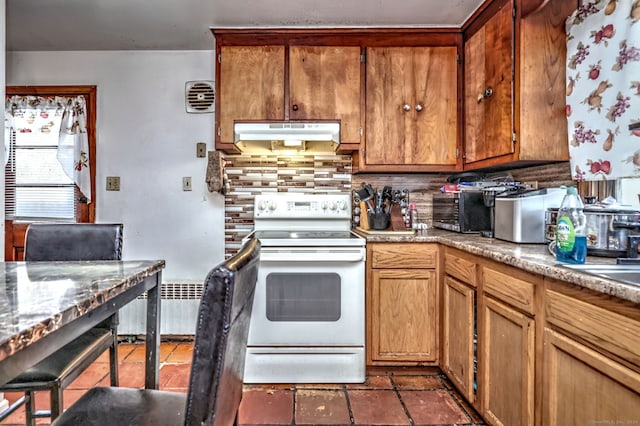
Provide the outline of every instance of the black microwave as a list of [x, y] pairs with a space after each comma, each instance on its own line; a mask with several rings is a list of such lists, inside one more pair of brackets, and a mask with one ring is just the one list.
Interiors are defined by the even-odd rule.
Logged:
[[464, 233], [478, 233], [491, 230], [491, 212], [489, 207], [485, 206], [482, 191], [464, 191], [457, 193], [446, 193], [434, 194], [433, 199], [433, 226], [437, 228]]

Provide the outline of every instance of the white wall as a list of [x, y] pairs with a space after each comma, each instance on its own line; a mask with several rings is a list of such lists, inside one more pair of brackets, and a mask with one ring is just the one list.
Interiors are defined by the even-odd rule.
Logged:
[[[163, 273], [164, 280], [203, 279], [210, 268], [224, 258], [224, 197], [208, 192], [205, 181], [207, 158], [196, 158], [196, 142], [206, 142], [208, 150], [213, 150], [213, 114], [187, 114], [185, 108], [185, 82], [192, 80], [214, 80], [214, 50], [208, 51], [127, 51], [55, 52], [6, 52], [6, 85], [97, 85], [97, 119], [96, 222], [124, 222], [124, 243], [123, 258], [128, 259], [165, 259], [167, 266]], [[106, 176], [121, 176], [121, 190], [117, 192], [105, 190]], [[182, 191], [182, 176], [192, 176], [193, 191]]]

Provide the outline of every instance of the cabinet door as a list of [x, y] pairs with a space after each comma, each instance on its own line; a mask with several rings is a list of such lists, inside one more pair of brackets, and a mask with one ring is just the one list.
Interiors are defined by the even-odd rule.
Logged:
[[284, 46], [222, 46], [221, 51], [219, 100], [218, 121], [218, 136], [216, 141], [220, 143], [234, 143], [234, 120], [284, 120]]
[[437, 361], [437, 332], [436, 311], [437, 283], [435, 270], [403, 269], [373, 269], [370, 291], [371, 329], [369, 334], [371, 339], [368, 345], [369, 357], [371, 361], [386, 361], [389, 365], [396, 361]]
[[456, 166], [457, 114], [457, 68], [455, 47], [391, 47], [387, 48], [368, 48], [367, 53], [366, 114], [366, 149], [364, 161], [366, 165], [408, 165], [413, 166], [446, 165]]
[[465, 95], [464, 104], [465, 118], [464, 122], [465, 158], [465, 162], [473, 162], [483, 159], [487, 154], [482, 151], [487, 150], [484, 143], [485, 139], [484, 105], [482, 102], [484, 98], [485, 84], [485, 35], [484, 26], [468, 39], [464, 46], [465, 62]]
[[470, 403], [474, 403], [475, 397], [474, 380], [475, 382], [474, 365], [475, 353], [474, 349], [475, 309], [475, 290], [449, 276], [444, 277], [442, 314], [443, 328], [443, 340], [442, 369]]
[[[367, 48], [366, 108], [366, 133], [365, 146], [366, 150], [365, 161], [366, 165], [377, 165], [404, 164], [410, 161], [410, 150], [415, 136], [410, 121], [405, 119], [406, 115], [413, 114], [414, 90], [411, 86], [413, 69], [412, 62], [412, 48]], [[402, 108], [407, 104], [408, 112]]]
[[360, 143], [361, 115], [361, 72], [360, 47], [302, 46], [291, 46], [289, 51], [290, 59], [290, 93], [289, 112], [291, 120], [329, 120], [336, 119], [341, 121], [341, 143]]
[[545, 354], [543, 389], [543, 408], [544, 412], [542, 424], [550, 426], [562, 426], [596, 424], [637, 424], [640, 418], [640, 374], [627, 368], [584, 346], [550, 329], [545, 329], [544, 342]]
[[457, 132], [457, 51], [456, 47], [413, 48], [413, 86], [415, 90], [415, 99], [413, 107], [413, 120], [415, 120], [415, 136], [412, 141], [408, 163], [420, 165], [456, 165]]
[[514, 25], [513, 10], [513, 0], [505, 3], [493, 17], [489, 19], [482, 29], [469, 38], [465, 46], [466, 61], [465, 76], [465, 111], [468, 115], [465, 120], [465, 162], [468, 163], [514, 153], [513, 133], [514, 129], [513, 114]]
[[534, 425], [534, 320], [500, 302], [484, 296], [482, 322], [479, 328], [479, 346], [478, 373], [479, 396], [481, 403], [481, 413], [491, 425]]

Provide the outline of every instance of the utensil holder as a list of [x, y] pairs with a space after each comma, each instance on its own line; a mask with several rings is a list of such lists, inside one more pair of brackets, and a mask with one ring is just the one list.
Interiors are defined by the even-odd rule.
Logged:
[[369, 215], [369, 223], [372, 229], [379, 230], [385, 230], [389, 227], [390, 221], [390, 214], [383, 212], [371, 212], [367, 215]]

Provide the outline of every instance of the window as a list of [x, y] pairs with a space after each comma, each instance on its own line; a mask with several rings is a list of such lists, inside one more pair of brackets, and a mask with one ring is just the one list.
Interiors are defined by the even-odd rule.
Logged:
[[5, 136], [9, 138], [9, 155], [5, 173], [5, 218], [11, 220], [51, 220], [76, 221], [76, 186], [71, 178], [65, 174], [62, 163], [66, 163], [68, 167], [73, 167], [73, 157], [68, 155], [58, 156], [58, 145], [63, 108], [52, 102], [37, 107], [17, 110], [12, 120], [6, 119]]
[[[5, 246], [21, 246], [21, 236], [16, 240], [10, 240], [11, 224], [20, 223], [27, 223], [37, 220], [91, 222], [95, 220], [95, 191], [95, 131], [97, 86], [6, 86], [6, 100], [16, 97], [36, 97], [49, 100], [38, 104], [40, 109], [36, 113], [15, 117], [13, 124], [14, 131], [8, 131], [5, 122], [5, 140], [10, 142], [5, 170], [5, 214], [7, 221], [7, 231], [5, 235]], [[62, 115], [59, 106], [55, 101], [59, 97], [74, 99], [82, 96], [86, 110], [84, 127], [86, 131], [82, 134], [83, 144], [73, 143], [73, 136], [69, 135], [59, 141], [61, 124], [66, 131], [71, 123], [77, 121], [78, 114]], [[84, 174], [79, 182], [78, 161], [78, 152], [74, 152], [73, 146], [83, 146], [88, 153], [88, 161], [82, 161]], [[82, 193], [89, 194], [87, 199]]]

